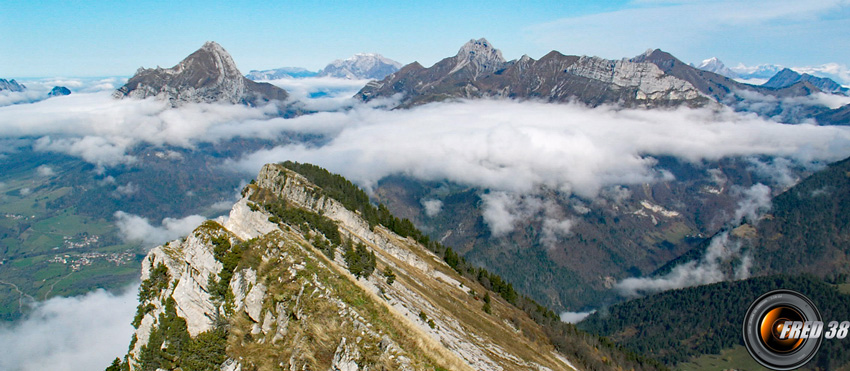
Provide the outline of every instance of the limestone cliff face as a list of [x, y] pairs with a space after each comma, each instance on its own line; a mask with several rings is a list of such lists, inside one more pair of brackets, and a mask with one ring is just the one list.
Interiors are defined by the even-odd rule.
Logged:
[[[399, 236], [379, 225], [372, 227], [359, 215], [323, 193], [321, 189], [302, 176], [279, 165], [265, 165], [254, 184], [248, 186], [223, 225], [213, 221], [206, 222], [187, 237], [153, 249], [144, 260], [137, 327], [127, 361], [131, 369], [208, 368], [212, 365], [223, 370], [261, 369], [400, 370], [444, 369], [457, 370], [573, 370], [573, 365], [556, 351], [540, 328], [521, 311], [496, 297], [492, 301], [492, 313], [484, 313], [480, 294], [487, 290], [459, 275], [434, 254], [413, 241]], [[365, 277], [352, 276], [341, 253], [327, 254], [326, 246], [332, 238], [310, 224], [281, 220], [264, 205], [275, 203], [333, 221], [344, 244], [361, 245], [375, 256], [375, 272]], [[383, 273], [392, 271], [394, 280]]]
[[188, 332], [192, 337], [211, 329], [217, 312], [209, 293], [209, 277], [220, 272], [222, 265], [213, 255], [211, 237], [233, 238], [229, 233], [214, 222], [207, 222], [184, 239], [174, 241], [152, 249], [143, 261], [141, 279], [146, 282], [150, 281], [155, 267], [162, 265], [167, 269], [167, 275], [170, 279], [155, 293], [140, 303], [140, 307], [150, 306], [138, 323], [133, 346], [129, 353], [131, 359], [139, 355], [142, 346], [147, 344], [152, 330], [157, 326], [157, 319], [165, 310], [165, 298], [174, 299], [177, 314], [186, 321]]

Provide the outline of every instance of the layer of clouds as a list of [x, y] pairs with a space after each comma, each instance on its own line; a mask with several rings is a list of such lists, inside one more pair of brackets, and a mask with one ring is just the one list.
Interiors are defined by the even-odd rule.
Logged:
[[136, 295], [139, 286], [133, 286], [117, 296], [100, 289], [82, 296], [74, 297], [57, 297], [36, 304], [34, 309], [25, 319], [9, 324], [0, 324], [0, 342], [4, 354], [0, 358], [0, 370], [103, 370], [117, 357], [122, 357], [127, 351], [127, 345], [133, 333], [131, 322], [137, 305]]
[[36, 150], [57, 152], [79, 157], [102, 168], [131, 163], [136, 159], [126, 154], [137, 144], [144, 143], [192, 148], [199, 142], [216, 142], [239, 137], [275, 140], [293, 132], [323, 135], [337, 133], [342, 129], [342, 123], [334, 125], [328, 113], [320, 113], [291, 120], [276, 117], [276, 108], [269, 106], [254, 108], [240, 105], [218, 104], [190, 104], [177, 109], [171, 109], [164, 102], [154, 99], [139, 100], [133, 99], [113, 100], [110, 92], [76, 94], [29, 104], [0, 107], [0, 138], [38, 137], [33, 146]]
[[[0, 107], [17, 104], [21, 104], [32, 103], [48, 99], [48, 94], [54, 86], [63, 86], [70, 89], [73, 94], [112, 91], [126, 83], [127, 79], [120, 77], [92, 78], [67, 78], [55, 77], [57, 78], [33, 79], [18, 79], [17, 82], [26, 86], [26, 90], [22, 92], [0, 91]], [[56, 97], [56, 99], [65, 99], [67, 98]]]
[[504, 101], [475, 101], [427, 105], [408, 110], [392, 111], [357, 109], [344, 113], [328, 113], [323, 118], [311, 117], [311, 125], [328, 125], [327, 133], [339, 130], [327, 144], [320, 147], [301, 144], [286, 145], [254, 152], [233, 163], [248, 173], [255, 173], [264, 163], [292, 160], [319, 164], [368, 188], [386, 175], [402, 173], [426, 180], [449, 179], [459, 183], [521, 194], [528, 194], [541, 186], [593, 199], [605, 186], [650, 182], [671, 176], [656, 169], [655, 156], [672, 156], [696, 163], [728, 157], [764, 155], [786, 157], [796, 162], [835, 161], [850, 155], [850, 127], [778, 124], [750, 115], [737, 114], [727, 110], [690, 109], [662, 110], [618, 110], [607, 107], [591, 109], [578, 105]]
[[[654, 156], [669, 155], [696, 162], [730, 156], [765, 155], [792, 157], [795, 161], [836, 160], [849, 154], [850, 135], [847, 128], [779, 125], [751, 115], [737, 114], [725, 109], [619, 110], [611, 107], [587, 108], [580, 105], [503, 101], [479, 101], [428, 105], [408, 110], [388, 111], [357, 103], [345, 111], [322, 112], [291, 119], [275, 118], [273, 107], [252, 108], [239, 105], [192, 104], [173, 110], [158, 100], [113, 99], [108, 91], [73, 95], [30, 104], [0, 107], [0, 138], [35, 137], [34, 149], [75, 155], [101, 168], [133, 163], [135, 159], [127, 153], [140, 143], [191, 148], [201, 142], [215, 142], [239, 137], [278, 140], [293, 132], [330, 137], [329, 144], [320, 148], [302, 144], [271, 148], [237, 160], [236, 165], [253, 175], [263, 163], [287, 159], [319, 163], [369, 188], [385, 175], [402, 172], [424, 179], [449, 179], [467, 184], [524, 193], [542, 184], [554, 189], [591, 197], [607, 185], [649, 182], [666, 176], [654, 168]], [[345, 89], [355, 89], [350, 80], [341, 80]], [[306, 93], [315, 87], [303, 87]]]
[[118, 143], [113, 143], [104, 137], [92, 136], [87, 136], [80, 138], [61, 138], [55, 139], [48, 136], [44, 136], [35, 141], [32, 148], [37, 151], [54, 152], [64, 153], [70, 155], [81, 158], [86, 161], [96, 165], [101, 169], [106, 166], [114, 166], [120, 164], [129, 164], [135, 162], [136, 159], [125, 154], [128, 148], [129, 141], [122, 138], [116, 138]]
[[290, 79], [292, 78], [265, 81], [284, 89], [290, 94], [291, 99], [298, 102], [305, 109], [315, 111], [332, 111], [352, 107], [357, 101], [352, 97], [371, 80], [353, 80], [328, 77], [310, 77], [312, 78]]
[[188, 235], [198, 226], [207, 219], [199, 215], [191, 215], [180, 219], [172, 218], [165, 218], [161, 221], [160, 226], [153, 226], [148, 219], [121, 211], [117, 211], [114, 215], [116, 219], [116, 224], [120, 231], [123, 238], [128, 241], [142, 242], [145, 246], [155, 246]]

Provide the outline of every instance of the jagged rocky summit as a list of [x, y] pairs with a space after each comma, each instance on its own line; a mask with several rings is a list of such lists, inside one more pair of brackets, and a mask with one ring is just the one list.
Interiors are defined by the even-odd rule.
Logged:
[[26, 90], [26, 86], [17, 82], [17, 81], [13, 79], [9, 80], [4, 79], [0, 79], [0, 91], [4, 91], [21, 92]]
[[379, 80], [399, 70], [402, 65], [398, 62], [374, 53], [360, 53], [348, 58], [331, 62], [326, 67], [319, 71], [318, 76], [324, 76], [348, 79], [374, 79]]
[[[363, 101], [402, 96], [397, 108], [405, 108], [432, 102], [461, 99], [492, 98], [528, 99], [551, 102], [578, 102], [592, 107], [607, 104], [623, 107], [639, 107], [648, 108], [685, 106], [696, 107], [727, 105], [739, 110], [747, 110], [749, 105], [739, 103], [755, 96], [763, 100], [808, 95], [822, 91], [805, 79], [780, 88], [769, 88], [741, 83], [720, 74], [700, 69], [684, 63], [668, 53], [655, 49], [630, 59], [610, 60], [597, 57], [564, 55], [554, 50], [538, 60], [525, 56], [517, 60], [505, 61], [500, 52], [484, 39], [467, 42], [455, 56], [446, 58], [427, 68], [415, 62], [402, 67], [399, 71], [379, 81], [370, 82], [355, 97]], [[804, 111], [808, 118], [829, 109], [825, 106]], [[779, 107], [761, 115], [783, 110]]]
[[[187, 237], [152, 249], [143, 262], [138, 311], [133, 323], [136, 329], [123, 364], [130, 369], [206, 369], [239, 370], [262, 369], [311, 370], [572, 370], [575, 364], [617, 365], [602, 344], [572, 343], [567, 350], [583, 349], [585, 354], [576, 361], [558, 352], [541, 327], [524, 312], [476, 282], [458, 274], [444, 260], [410, 238], [404, 238], [382, 225], [365, 220], [371, 212], [352, 211], [351, 200], [366, 196], [343, 195], [317, 186], [305, 177], [279, 164], [264, 165], [256, 180], [242, 191], [243, 197], [233, 207], [226, 222], [207, 221]], [[346, 204], [330, 197], [330, 193], [347, 198]]]
[[492, 97], [541, 100], [555, 102], [579, 101], [592, 106], [609, 103], [616, 103], [628, 106], [666, 106], [682, 104], [697, 106], [706, 104], [708, 100], [690, 83], [664, 74], [656, 65], [620, 60], [616, 61], [584, 56], [569, 56], [553, 51], [538, 60], [525, 56], [518, 60], [506, 61], [498, 50], [484, 38], [470, 41], [463, 45], [455, 56], [443, 59], [428, 69], [415, 62], [382, 80], [369, 84], [356, 95], [365, 102], [380, 97], [389, 97], [399, 93], [403, 94], [401, 108], [445, 99]]
[[113, 95], [117, 98], [142, 98], [155, 97], [166, 100], [174, 107], [189, 103], [222, 103], [243, 104], [255, 106], [273, 101], [284, 102], [289, 95], [284, 90], [268, 83], [257, 83], [242, 76], [230, 55], [216, 42], [208, 42], [172, 68], [154, 68], [150, 69], [140, 68], [127, 84], [117, 90]]

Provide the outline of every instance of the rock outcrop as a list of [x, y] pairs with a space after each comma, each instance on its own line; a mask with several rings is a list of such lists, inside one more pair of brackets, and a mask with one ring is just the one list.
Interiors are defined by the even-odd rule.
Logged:
[[56, 86], [52, 88], [52, 90], [48, 93], [48, 97], [52, 97], [70, 95], [71, 93], [70, 89], [66, 87], [62, 86]]
[[[441, 259], [411, 239], [401, 237], [380, 225], [372, 226], [359, 213], [349, 209], [302, 176], [280, 165], [265, 165], [254, 184], [248, 185], [224, 225], [208, 220], [187, 237], [153, 249], [144, 260], [135, 335], [126, 361], [131, 370], [154, 368], [199, 367], [233, 370], [247, 369], [414, 370], [441, 368], [455, 370], [569, 370], [575, 367], [557, 351], [544, 333], [525, 313], [496, 297], [492, 301], [492, 315], [481, 310], [484, 287], [457, 274]], [[375, 257], [375, 273], [362, 277], [348, 273], [344, 256], [319, 249], [331, 239], [307, 221], [299, 223], [280, 219], [268, 205], [280, 205], [331, 220], [345, 245], [362, 245]], [[394, 272], [392, 281], [382, 272]]]

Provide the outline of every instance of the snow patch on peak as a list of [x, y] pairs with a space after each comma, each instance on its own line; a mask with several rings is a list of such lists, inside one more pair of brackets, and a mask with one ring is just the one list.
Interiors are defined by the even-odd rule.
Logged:
[[715, 73], [731, 78], [737, 78], [738, 74], [734, 71], [726, 66], [722, 61], [715, 57], [711, 57], [711, 58], [703, 60], [699, 65], [695, 67], [702, 70], [711, 72]]
[[398, 71], [402, 66], [402, 64], [376, 53], [358, 53], [351, 57], [344, 59], [339, 59], [332, 62], [319, 72], [318, 76], [326, 76], [349, 79], [382, 79], [388, 75]]

